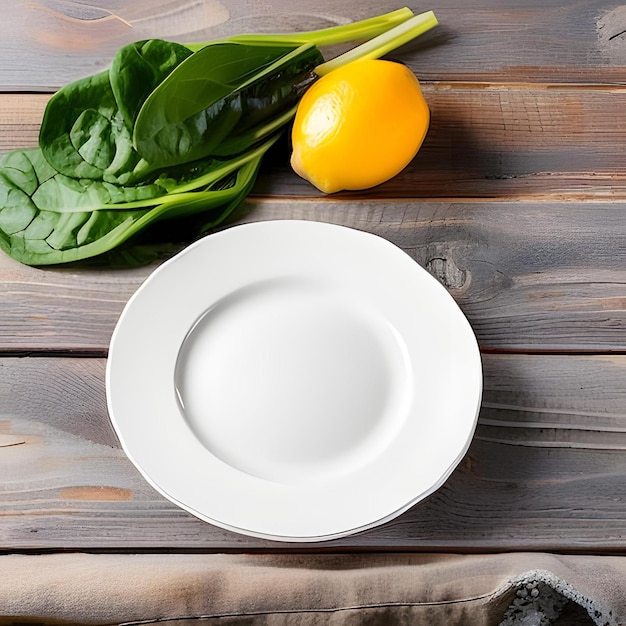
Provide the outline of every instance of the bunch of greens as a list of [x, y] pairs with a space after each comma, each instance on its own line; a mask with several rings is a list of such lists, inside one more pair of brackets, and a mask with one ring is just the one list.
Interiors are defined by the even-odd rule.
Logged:
[[[30, 265], [55, 264], [105, 256], [154, 223], [173, 218], [192, 219], [196, 236], [226, 219], [252, 188], [262, 159], [292, 118], [301, 95], [320, 76], [358, 58], [378, 58], [438, 24], [432, 11], [416, 16], [406, 8], [377, 17], [313, 32], [279, 35], [242, 35], [201, 44], [186, 45], [155, 39], [133, 43], [119, 50], [109, 69], [61, 88], [49, 101], [40, 127], [39, 148], [12, 151], [0, 164], [0, 248], [16, 259]], [[367, 42], [325, 63], [318, 47], [356, 40]]]

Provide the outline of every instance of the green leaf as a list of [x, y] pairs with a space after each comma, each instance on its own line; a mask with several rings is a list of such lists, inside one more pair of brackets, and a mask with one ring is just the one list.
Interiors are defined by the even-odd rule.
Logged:
[[310, 83], [312, 69], [323, 59], [318, 49], [310, 44], [300, 46], [289, 44], [220, 42], [205, 47], [181, 63], [146, 99], [135, 122], [133, 141], [138, 152], [156, 167], [163, 168], [213, 155], [232, 155], [246, 148], [250, 136], [256, 141], [277, 129], [275, 122], [280, 117], [282, 125], [289, 120], [303, 91]]
[[[20, 262], [32, 265], [42, 265], [72, 262], [101, 255], [115, 248], [160, 220], [196, 216], [195, 228], [208, 221], [217, 224], [228, 216], [249, 192], [257, 174], [263, 156], [276, 140], [274, 136], [256, 149], [234, 159], [222, 161], [212, 159], [177, 171], [181, 178], [165, 177], [142, 187], [123, 187], [92, 180], [79, 180], [57, 173], [50, 176], [50, 169], [38, 148], [8, 154], [0, 169], [0, 248]], [[131, 201], [114, 203], [110, 201], [127, 196]], [[146, 194], [147, 198], [137, 198], [140, 193]], [[14, 164], [20, 164], [21, 169], [16, 169]], [[12, 167], [5, 167], [7, 161]]]
[[150, 169], [132, 146], [131, 131], [125, 124], [114, 97], [107, 71], [75, 82], [62, 89], [52, 96], [45, 110], [40, 131], [39, 142], [43, 155], [50, 165], [61, 173], [78, 178], [103, 179], [119, 182], [138, 178]]
[[193, 53], [179, 44], [157, 40], [148, 40], [122, 47], [114, 58], [111, 69], [69, 84], [52, 96], [45, 109], [39, 136], [39, 144], [46, 159], [57, 171], [72, 177], [107, 181], [119, 184], [127, 184], [142, 180], [155, 169], [135, 151], [132, 142], [132, 124], [143, 101], [157, 84], [161, 81], [183, 60]]
[[123, 47], [117, 53], [113, 59], [109, 75], [112, 90], [119, 109], [128, 128], [132, 128], [141, 106], [152, 91], [168, 74], [184, 60], [192, 55], [192, 51], [183, 45], [158, 39], [151, 39], [133, 43]]

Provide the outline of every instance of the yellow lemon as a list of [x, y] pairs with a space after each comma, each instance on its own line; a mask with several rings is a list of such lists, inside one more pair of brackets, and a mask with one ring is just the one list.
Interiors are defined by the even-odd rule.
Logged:
[[415, 75], [405, 65], [385, 60], [358, 60], [334, 70], [320, 78], [303, 96], [297, 110], [292, 131], [292, 147], [291, 163], [293, 170], [326, 194], [342, 190], [356, 190], [369, 188], [388, 180], [400, 172], [415, 156], [423, 141], [429, 126], [430, 113]]

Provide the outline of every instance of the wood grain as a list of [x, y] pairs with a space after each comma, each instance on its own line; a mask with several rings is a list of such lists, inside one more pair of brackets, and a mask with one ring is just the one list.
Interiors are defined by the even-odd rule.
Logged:
[[127, 301], [149, 272], [149, 268], [107, 271], [103, 268], [90, 269], [70, 268], [41, 269], [24, 266], [3, 254], [0, 258], [0, 290], [3, 300], [0, 316], [0, 350], [23, 354], [42, 350], [104, 354], [117, 319]]
[[29, 148], [38, 146], [38, 136], [44, 109], [50, 96], [46, 94], [13, 94], [1, 93], [0, 98], [0, 153], [3, 154], [14, 148]]
[[[362, 535], [309, 547], [313, 550], [503, 551], [526, 550], [626, 554], [626, 172], [624, 161], [626, 138], [626, 7], [597, 0], [569, 3], [558, 0], [439, 0], [434, 7], [441, 26], [393, 54], [419, 76], [432, 113], [432, 125], [421, 152], [401, 175], [374, 190], [324, 197], [289, 170], [287, 139], [269, 154], [253, 192], [228, 225], [268, 219], [302, 219], [329, 222], [373, 232], [397, 244], [444, 284], [470, 321], [484, 354], [484, 398], [475, 436], [466, 457], [441, 489], [394, 521]], [[126, 270], [77, 265], [54, 268], [29, 268], [0, 253], [0, 550], [292, 550], [293, 546], [251, 539], [205, 524], [163, 499], [149, 486], [123, 453], [107, 416], [104, 383], [106, 350], [117, 318], [133, 292], [159, 263]], [[237, 0], [149, 0], [96, 2], [49, 0], [6, 4], [0, 26], [4, 62], [0, 72], [0, 154], [15, 148], [36, 146], [41, 117], [50, 93], [70, 81], [106, 68], [117, 48], [131, 41], [155, 36], [189, 43], [240, 32], [305, 30], [344, 23], [398, 8], [388, 1], [373, 6], [351, 0], [278, 0], [252, 4]], [[328, 57], [340, 51], [341, 46], [324, 51]]]
[[[395, 243], [443, 282], [468, 318], [484, 351], [626, 351], [626, 232], [623, 226], [626, 213], [625, 203], [519, 202], [440, 202], [368, 201], [356, 202], [301, 200], [257, 200], [244, 203], [234, 223], [274, 219], [305, 219], [335, 223], [375, 233]], [[0, 350], [5, 352], [70, 351], [105, 354], [114, 326], [128, 298], [157, 265], [134, 269], [109, 270], [91, 267], [30, 268], [0, 254]]]
[[[623, 161], [623, 147], [626, 142], [626, 89], [618, 87], [588, 89], [552, 84], [530, 85], [526, 83], [422, 83], [424, 94], [431, 110], [431, 126], [422, 148], [409, 166], [391, 181], [361, 193], [341, 194], [346, 198], [364, 197], [376, 199], [394, 198], [491, 198], [521, 200], [563, 199], [624, 199], [626, 195], [626, 179]], [[254, 189], [257, 195], [319, 196], [312, 187], [289, 170], [287, 156], [278, 153]]]
[[[49, 0], [45, 2], [8, 3], [4, 8], [0, 31], [6, 63], [0, 73], [0, 88], [18, 90], [51, 90], [78, 78], [105, 68], [118, 48], [132, 41], [156, 36], [182, 42], [196, 42], [244, 32], [287, 32], [309, 30], [353, 21], [396, 9], [403, 5], [387, 0], [368, 6], [355, 0], [298, 0], [277, 0], [251, 5], [241, 0], [168, 0], [124, 2], [120, 0], [90, 3]], [[477, 0], [463, 3], [456, 0], [439, 0], [436, 4], [413, 7], [415, 11], [434, 9], [440, 22], [439, 27], [396, 53], [426, 80], [532, 80], [561, 82], [622, 83], [626, 57], [626, 12], [623, 7], [597, 0], [569, 3], [558, 0], [502, 0], [496, 3]], [[332, 48], [325, 51], [328, 58], [341, 50]]]
[[[337, 196], [344, 199], [435, 198], [537, 200], [550, 199], [593, 200], [626, 199], [626, 172], [623, 161], [623, 147], [626, 143], [626, 86], [587, 88], [552, 84], [423, 82], [423, 89], [431, 111], [431, 126], [423, 146], [415, 159], [402, 173], [387, 183], [361, 193], [344, 193]], [[36, 146], [39, 125], [48, 96], [43, 94], [0, 94], [0, 154], [15, 148]], [[264, 170], [255, 187], [253, 195], [313, 197], [322, 196], [311, 185], [293, 173], [288, 163], [289, 154], [286, 140], [266, 158]]]
[[[331, 550], [352, 547], [421, 550], [571, 550], [601, 553], [626, 552], [626, 454], [626, 356], [588, 357], [486, 355], [484, 400], [474, 440], [465, 459], [440, 490], [396, 520], [368, 533], [311, 547]], [[0, 361], [0, 549], [88, 548], [217, 549], [286, 548], [290, 545], [247, 538], [201, 522], [163, 499], [143, 480], [122, 451], [107, 417], [104, 388], [104, 359], [8, 358]]]

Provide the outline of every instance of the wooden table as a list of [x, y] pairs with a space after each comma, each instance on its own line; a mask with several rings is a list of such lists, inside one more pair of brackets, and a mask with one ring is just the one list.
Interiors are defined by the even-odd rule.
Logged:
[[[323, 196], [289, 170], [286, 155], [277, 154], [267, 162], [253, 192], [231, 223], [291, 218], [337, 223], [376, 233], [396, 243], [447, 287], [469, 320], [479, 340], [484, 362], [484, 396], [475, 438], [463, 462], [439, 491], [394, 521], [361, 535], [308, 547], [312, 550], [383, 550], [480, 552], [530, 550], [622, 555], [626, 550], [626, 121], [626, 8], [599, 0], [573, 3], [562, 0], [442, 0], [415, 10], [435, 9], [441, 26], [395, 53], [418, 74], [433, 115], [430, 132], [417, 158], [394, 180], [366, 192]], [[141, 477], [119, 446], [106, 412], [104, 378], [108, 344], [119, 314], [133, 292], [158, 264], [134, 269], [23, 266], [2, 253], [0, 260], [0, 548], [4, 552], [81, 550], [214, 551], [290, 550], [289, 545], [243, 537], [200, 521], [159, 496]], [[241, 0], [107, 2], [101, 10], [96, 3], [50, 1], [46, 3], [7, 3], [0, 29], [0, 151], [36, 145], [40, 117], [51, 92], [69, 81], [105, 68], [117, 47], [152, 35], [188, 43], [232, 32], [308, 29], [361, 18], [398, 7], [388, 0], [377, 3], [375, 10], [353, 0], [279, 0], [256, 6], [254, 18]]]

